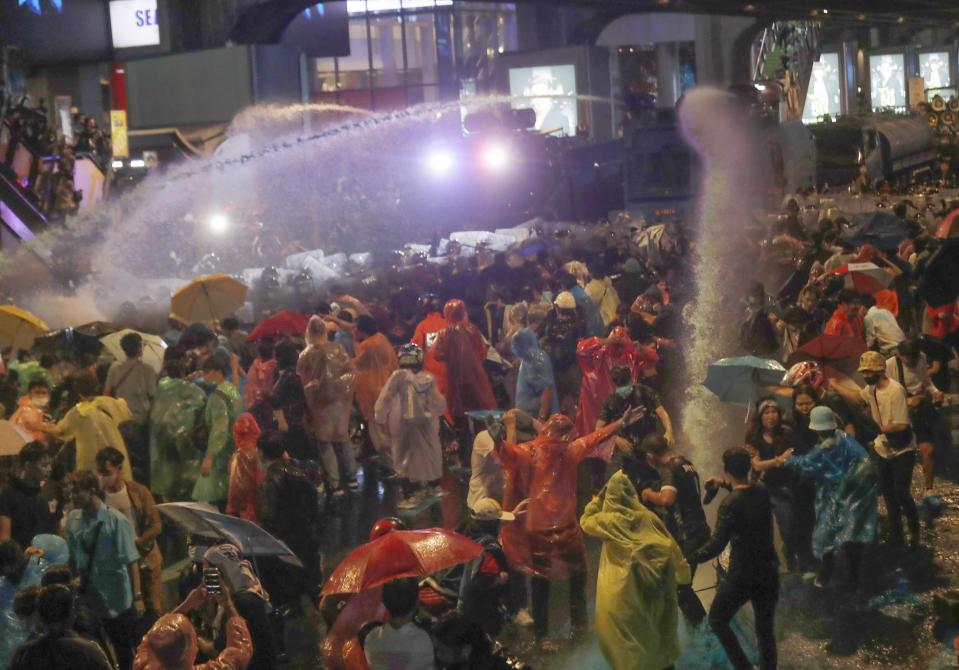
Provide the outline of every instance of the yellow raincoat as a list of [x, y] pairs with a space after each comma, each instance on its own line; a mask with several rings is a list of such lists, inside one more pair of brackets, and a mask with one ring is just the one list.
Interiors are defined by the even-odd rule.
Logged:
[[111, 446], [119, 450], [125, 457], [122, 467], [122, 477], [126, 480], [132, 480], [129, 458], [126, 447], [118, 426], [132, 417], [125, 400], [106, 396], [98, 396], [90, 401], [77, 403], [57, 424], [53, 434], [63, 441], [76, 440], [76, 470], [89, 470], [96, 473], [96, 453], [104, 447]]
[[598, 574], [595, 627], [601, 651], [613, 670], [661, 670], [673, 664], [679, 656], [677, 583], [690, 583], [690, 570], [679, 547], [658, 517], [642, 505], [631, 482], [621, 470], [608, 481], [604, 498], [595, 497], [588, 504], [580, 521], [584, 533], [604, 539]]

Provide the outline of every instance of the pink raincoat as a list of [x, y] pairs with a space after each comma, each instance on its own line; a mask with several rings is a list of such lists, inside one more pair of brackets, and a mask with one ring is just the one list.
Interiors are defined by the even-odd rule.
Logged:
[[612, 330], [609, 337], [610, 343], [604, 345], [599, 338], [593, 337], [582, 340], [577, 347], [577, 356], [582, 373], [582, 380], [578, 412], [576, 419], [576, 430], [578, 435], [586, 435], [595, 430], [599, 412], [604, 402], [615, 390], [611, 375], [612, 367], [621, 364], [626, 365], [632, 369], [634, 381], [641, 379], [645, 370], [655, 368], [660, 358], [652, 348], [634, 348], [624, 327], [620, 326]]
[[256, 358], [247, 372], [247, 383], [244, 389], [244, 407], [249, 410], [258, 402], [270, 394], [276, 379], [276, 359], [265, 360]]
[[468, 319], [465, 305], [462, 300], [449, 300], [444, 307], [444, 316], [448, 323], [447, 327], [437, 338], [435, 348], [435, 359], [446, 364], [447, 376], [447, 403], [450, 415], [455, 418], [462, 416], [469, 410], [496, 410], [497, 406], [489, 379], [483, 365], [488, 348], [479, 330]]

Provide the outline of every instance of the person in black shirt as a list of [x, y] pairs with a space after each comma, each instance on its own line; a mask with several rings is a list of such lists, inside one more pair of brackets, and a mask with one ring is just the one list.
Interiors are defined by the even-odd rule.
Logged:
[[[658, 506], [666, 509], [665, 523], [686, 557], [709, 539], [710, 530], [702, 507], [699, 476], [691, 463], [682, 456], [671, 451], [665, 439], [657, 434], [645, 438], [639, 446], [639, 452], [645, 455], [646, 461], [660, 474], [657, 487], [649, 486], [639, 489], [641, 501], [645, 504]], [[678, 586], [679, 607], [690, 624], [696, 626], [704, 620], [706, 615], [704, 607], [690, 584]], [[695, 574], [695, 566], [691, 564], [691, 569]]]
[[779, 563], [773, 541], [772, 507], [769, 493], [762, 484], [750, 484], [748, 480], [752, 457], [743, 446], [725, 450], [723, 457], [724, 468], [729, 478], [728, 482], [711, 478], [707, 484], [724, 486], [732, 491], [720, 505], [716, 526], [710, 539], [686, 559], [691, 565], [703, 563], [719, 555], [728, 543], [732, 545], [728, 572], [719, 585], [709, 613], [710, 625], [722, 644], [735, 670], [749, 670], [753, 667], [745, 655], [730, 625], [731, 618], [747, 602], [751, 602], [755, 613], [755, 626], [760, 658], [760, 670], [774, 670], [777, 666], [777, 654], [773, 625], [779, 588], [778, 567]]
[[307, 406], [302, 384], [296, 372], [296, 368], [299, 352], [296, 346], [288, 342], [281, 342], [274, 350], [277, 378], [269, 397], [277, 427], [285, 434], [289, 453], [294, 459], [316, 463], [319, 459], [319, 452], [307, 429], [309, 419]]
[[632, 382], [632, 371], [628, 366], [620, 364], [613, 367], [611, 371], [611, 378], [616, 387], [615, 392], [606, 398], [599, 413], [596, 426], [597, 430], [615, 421], [620, 420], [629, 408], [643, 408], [637, 422], [623, 429], [622, 436], [630, 442], [633, 447], [637, 446], [648, 436], [660, 432], [660, 423], [664, 432], [666, 444], [673, 445], [673, 433], [670, 418], [654, 390], [644, 384]]
[[18, 457], [22, 468], [18, 477], [12, 477], [0, 494], [0, 542], [13, 538], [21, 547], [28, 547], [36, 534], [45, 533], [56, 534], [59, 524], [60, 510], [58, 501], [45, 495], [42, 488], [45, 481], [50, 478], [52, 460], [45, 445], [34, 440], [23, 447]]

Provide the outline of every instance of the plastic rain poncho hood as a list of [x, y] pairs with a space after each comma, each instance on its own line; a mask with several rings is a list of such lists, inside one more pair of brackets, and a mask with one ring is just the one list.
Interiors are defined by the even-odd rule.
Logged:
[[690, 568], [684, 559], [680, 548], [657, 516], [642, 504], [630, 480], [622, 471], [617, 471], [607, 483], [605, 496], [593, 498], [586, 508], [580, 522], [585, 533], [603, 540], [598, 573], [595, 623], [598, 642], [607, 661], [614, 670], [658, 670], [670, 666], [679, 656], [677, 583], [690, 583]]
[[538, 416], [540, 412], [540, 397], [547, 388], [552, 388], [552, 396], [550, 408], [550, 415], [560, 412], [559, 398], [555, 385], [553, 369], [548, 355], [540, 347], [536, 336], [530, 328], [522, 328], [511, 339], [511, 350], [520, 361], [516, 387], [515, 407], [524, 411], [533, 416]]
[[198, 415], [206, 401], [206, 395], [199, 386], [183, 379], [164, 377], [159, 380], [150, 415], [150, 463], [151, 469], [150, 486], [152, 493], [174, 500], [181, 500], [189, 497], [199, 472], [202, 455], [192, 440], [192, 434]]
[[448, 324], [446, 329], [438, 336], [435, 348], [436, 359], [446, 364], [447, 378], [447, 402], [451, 416], [455, 418], [461, 416], [470, 410], [491, 410], [497, 407], [490, 382], [483, 365], [487, 352], [487, 346], [479, 330], [468, 321], [465, 303], [461, 300], [449, 300], [444, 307], [444, 316]]
[[815, 508], [816, 523], [812, 539], [813, 554], [818, 558], [848, 542], [871, 543], [875, 537], [877, 522], [877, 494], [876, 469], [864, 448], [852, 437], [841, 430], [836, 430], [833, 436], [827, 439], [825, 449], [822, 441], [814, 448], [802, 456], [791, 455], [784, 466], [802, 473], [816, 482]]
[[327, 340], [325, 321], [314, 315], [310, 320], [306, 334], [308, 345], [300, 354], [297, 363], [296, 372], [303, 386], [305, 399], [310, 412], [311, 423], [316, 439], [322, 442], [347, 442], [349, 438], [348, 426], [356, 381], [356, 371], [343, 347]]

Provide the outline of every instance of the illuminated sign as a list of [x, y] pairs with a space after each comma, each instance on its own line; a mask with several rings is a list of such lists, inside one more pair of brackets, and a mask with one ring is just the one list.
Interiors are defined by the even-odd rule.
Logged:
[[156, 0], [111, 0], [109, 5], [112, 36], [114, 48], [125, 48], [155, 45], [160, 44], [160, 39]]

